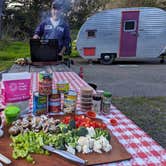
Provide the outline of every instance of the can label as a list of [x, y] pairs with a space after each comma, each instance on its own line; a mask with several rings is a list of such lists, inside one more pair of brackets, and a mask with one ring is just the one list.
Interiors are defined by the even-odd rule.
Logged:
[[64, 113], [71, 113], [75, 112], [76, 108], [76, 101], [72, 100], [65, 99], [64, 102], [64, 108], [63, 109]]
[[57, 113], [61, 111], [61, 103], [59, 102], [49, 102], [49, 112], [56, 112]]
[[40, 72], [39, 75], [39, 94], [44, 95], [50, 95], [52, 92], [52, 74], [50, 73]]
[[71, 90], [68, 91], [68, 92], [64, 94], [64, 98], [68, 100], [71, 100], [76, 101], [77, 99], [77, 93], [75, 91]]
[[49, 112], [56, 112], [56, 113], [61, 111], [61, 96], [58, 92], [57, 90], [53, 90], [52, 93], [52, 95], [50, 95], [49, 100]]
[[57, 85], [57, 89], [59, 93], [65, 93], [69, 91], [69, 83], [65, 81], [60, 81], [55, 85]]
[[46, 114], [47, 112], [47, 96], [41, 95], [40, 96], [38, 92], [35, 92], [33, 96], [33, 114], [36, 115]]

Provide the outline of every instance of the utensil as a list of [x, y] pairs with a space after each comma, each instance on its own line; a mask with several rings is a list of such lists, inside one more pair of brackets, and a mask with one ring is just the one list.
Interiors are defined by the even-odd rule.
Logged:
[[11, 164], [11, 160], [5, 156], [1, 154], [0, 155], [0, 161], [1, 161], [6, 164]]
[[81, 164], [85, 165], [87, 162], [87, 160], [84, 160], [78, 157], [77, 156], [70, 153], [66, 151], [62, 150], [58, 150], [54, 148], [51, 146], [44, 145], [43, 148], [49, 151], [60, 155], [61, 156], [63, 156], [65, 158], [78, 163]]

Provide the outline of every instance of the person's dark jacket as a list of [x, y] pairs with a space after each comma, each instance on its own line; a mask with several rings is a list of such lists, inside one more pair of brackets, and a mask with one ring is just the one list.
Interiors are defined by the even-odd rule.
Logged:
[[46, 39], [58, 39], [59, 47], [60, 50], [64, 45], [68, 50], [69, 45], [71, 41], [70, 35], [69, 26], [68, 24], [64, 22], [65, 21], [61, 19], [58, 24], [57, 27], [54, 28], [54, 27], [51, 22], [50, 18], [48, 19], [47, 19], [40, 23], [40, 25], [36, 28], [35, 33], [36, 34], [39, 36], [41, 37], [39, 38]]

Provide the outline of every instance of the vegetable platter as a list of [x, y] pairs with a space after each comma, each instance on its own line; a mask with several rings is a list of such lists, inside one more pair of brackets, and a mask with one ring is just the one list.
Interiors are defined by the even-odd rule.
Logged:
[[53, 117], [48, 117], [43, 115], [38, 117], [28, 117], [15, 121], [12, 125], [4, 127], [5, 134], [0, 140], [0, 152], [12, 160], [11, 166], [26, 166], [30, 165], [43, 166], [47, 165], [51, 166], [62, 165], [69, 165], [73, 166], [78, 164], [74, 162], [64, 158], [56, 154], [51, 153], [41, 147], [45, 145], [53, 146], [56, 149], [64, 150], [69, 152], [87, 161], [86, 165], [91, 165], [108, 163], [120, 161], [129, 159], [132, 157], [119, 142], [115, 136], [108, 130], [106, 126], [100, 119], [90, 118], [84, 115], [75, 115], [71, 116], [61, 115], [57, 115]]

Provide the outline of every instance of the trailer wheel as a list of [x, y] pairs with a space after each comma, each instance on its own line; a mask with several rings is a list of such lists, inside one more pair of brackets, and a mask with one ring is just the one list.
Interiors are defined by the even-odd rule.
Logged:
[[166, 54], [161, 54], [160, 57], [161, 57], [160, 62], [162, 64], [165, 62], [165, 58]]
[[101, 56], [100, 63], [105, 65], [109, 65], [113, 63], [115, 59], [115, 55], [113, 54], [102, 54]]

